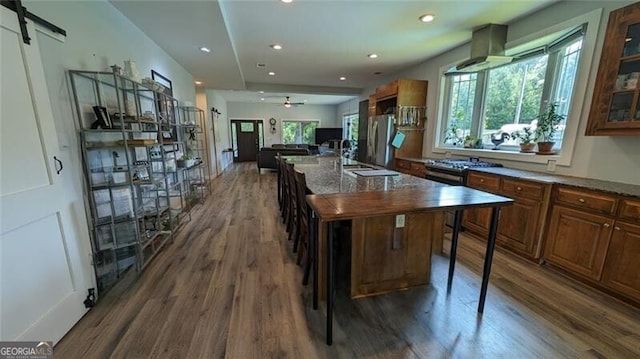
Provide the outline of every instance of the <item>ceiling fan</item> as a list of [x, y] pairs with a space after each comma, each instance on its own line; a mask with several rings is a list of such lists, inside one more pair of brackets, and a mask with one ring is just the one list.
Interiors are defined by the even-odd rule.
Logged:
[[289, 107], [295, 106], [304, 105], [304, 102], [291, 102], [289, 96], [286, 96], [284, 103], [284, 107], [291, 108]]

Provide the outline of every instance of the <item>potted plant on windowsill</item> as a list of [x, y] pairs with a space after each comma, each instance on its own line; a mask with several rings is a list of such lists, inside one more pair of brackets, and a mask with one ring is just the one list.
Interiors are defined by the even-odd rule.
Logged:
[[469, 135], [465, 137], [465, 138], [463, 146], [465, 148], [469, 148], [482, 149], [483, 147], [483, 143], [481, 138], [477, 138], [473, 136]]
[[520, 152], [525, 153], [530, 153], [534, 152], [535, 145], [535, 135], [533, 131], [532, 131], [530, 127], [524, 127], [522, 130], [512, 133], [511, 136], [516, 139], [520, 140]]
[[537, 126], [535, 131], [537, 144], [538, 144], [538, 154], [548, 155], [554, 153], [552, 149], [555, 143], [553, 140], [553, 135], [555, 134], [556, 128], [565, 118], [564, 115], [557, 112], [557, 104], [552, 102], [548, 104], [548, 105], [545, 111], [539, 116]]

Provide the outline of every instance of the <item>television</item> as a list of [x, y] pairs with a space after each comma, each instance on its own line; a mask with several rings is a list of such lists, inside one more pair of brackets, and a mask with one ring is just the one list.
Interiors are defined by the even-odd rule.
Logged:
[[343, 128], [316, 128], [315, 137], [315, 143], [320, 145], [331, 140], [342, 140], [342, 134]]

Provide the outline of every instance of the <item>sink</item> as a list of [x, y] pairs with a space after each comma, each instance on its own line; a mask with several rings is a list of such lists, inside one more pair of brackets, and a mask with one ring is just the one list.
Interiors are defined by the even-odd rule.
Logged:
[[355, 170], [353, 169], [361, 170], [374, 169], [374, 168], [369, 166], [356, 164], [354, 165], [343, 165], [343, 169], [346, 170]]

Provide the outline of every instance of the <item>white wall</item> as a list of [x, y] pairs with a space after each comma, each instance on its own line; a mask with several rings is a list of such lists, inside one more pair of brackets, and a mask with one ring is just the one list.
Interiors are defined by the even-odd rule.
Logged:
[[216, 148], [215, 149], [215, 156], [217, 160], [218, 175], [228, 167], [231, 163], [233, 158], [229, 158], [229, 154], [223, 151], [232, 147], [231, 145], [227, 106], [227, 102], [221, 95], [219, 91], [208, 89], [206, 91], [207, 111], [211, 114], [212, 107], [216, 109], [222, 114], [216, 116], [213, 120], [213, 129], [215, 137]]
[[338, 105], [336, 111], [338, 120], [341, 124], [342, 119], [344, 115], [353, 114], [359, 113], [359, 104], [360, 100], [359, 98], [355, 98], [353, 99], [345, 102]]
[[65, 170], [62, 172], [66, 203], [72, 210], [75, 228], [87, 254], [91, 251], [83, 197], [83, 178], [75, 114], [69, 88], [66, 69], [109, 70], [109, 65], [116, 64], [123, 66], [123, 61], [130, 59], [136, 61], [138, 69], [143, 76], [149, 76], [152, 68], [172, 80], [175, 96], [181, 100], [194, 101], [195, 93], [192, 76], [145, 35], [118, 11], [106, 1], [23, 1], [29, 11], [66, 30], [68, 35], [62, 42], [41, 33], [30, 35], [37, 36], [46, 78], [46, 84], [51, 102], [58, 139]]
[[[282, 143], [282, 120], [320, 120], [320, 127], [342, 127], [341, 122], [342, 115], [337, 116], [336, 105], [304, 105], [296, 107], [286, 108], [277, 104], [267, 103], [235, 103], [231, 102], [227, 104], [228, 112], [228, 119], [262, 119], [264, 122], [264, 128], [265, 132], [264, 137], [266, 147], [270, 147], [273, 143]], [[270, 133], [270, 126], [268, 120], [273, 117], [277, 120], [276, 129], [275, 133]]]
[[[593, 60], [589, 77], [586, 83], [586, 92], [582, 115], [575, 120], [579, 121], [578, 135], [575, 146], [572, 162], [570, 166], [558, 166], [556, 172], [558, 174], [600, 179], [620, 182], [640, 184], [640, 139], [636, 137], [590, 137], [584, 136], [592, 95], [609, 13], [612, 10], [625, 6], [633, 1], [567, 1], [554, 4], [534, 14], [525, 17], [509, 25], [508, 42], [516, 40], [559, 23], [587, 13], [595, 9], [602, 8], [603, 17], [600, 22]], [[433, 158], [442, 156], [431, 151], [435, 131], [437, 103], [439, 95], [437, 87], [441, 67], [451, 65], [469, 57], [470, 49], [468, 44], [440, 55], [406, 71], [381, 79], [379, 83], [372, 84], [363, 93], [363, 97], [375, 92], [375, 87], [398, 78], [409, 78], [429, 80], [429, 89], [427, 99], [427, 111], [428, 119], [422, 156]], [[545, 172], [545, 165], [522, 162], [494, 160], [511, 167]]]

